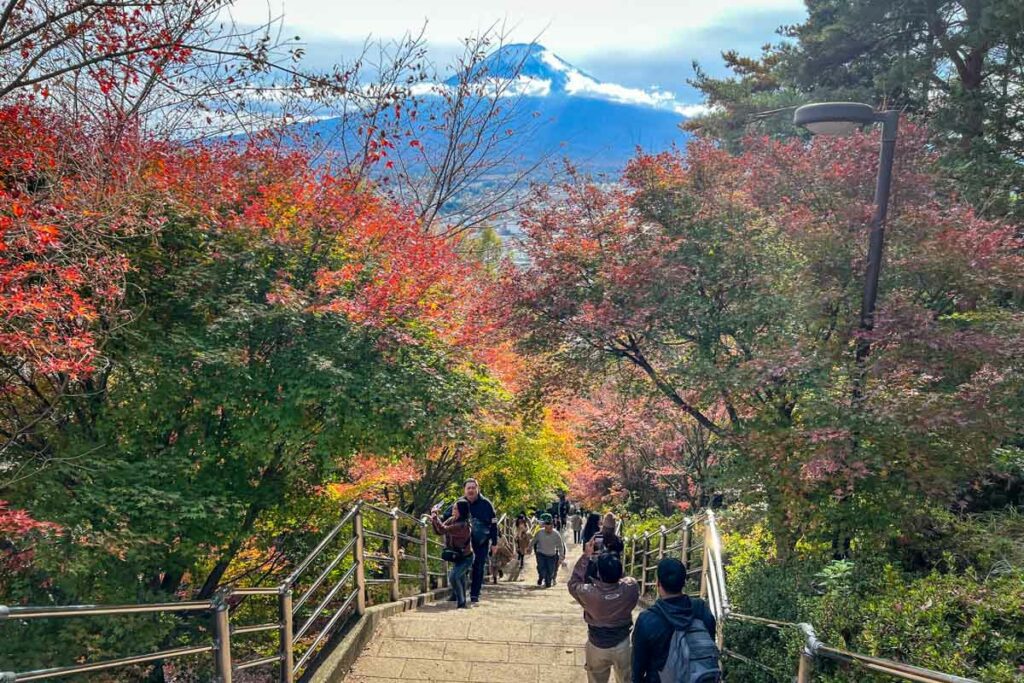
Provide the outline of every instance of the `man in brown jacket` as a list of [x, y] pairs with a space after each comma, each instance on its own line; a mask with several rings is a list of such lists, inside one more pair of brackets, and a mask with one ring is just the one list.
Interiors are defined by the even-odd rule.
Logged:
[[617, 683], [628, 683], [631, 679], [631, 656], [629, 635], [632, 625], [632, 612], [640, 599], [640, 587], [633, 577], [622, 578], [623, 568], [619, 557], [610, 553], [601, 554], [596, 558], [597, 578], [591, 583], [586, 583], [587, 571], [593, 551], [593, 543], [586, 543], [583, 554], [576, 564], [568, 584], [569, 593], [584, 607], [584, 618], [588, 626], [588, 638], [585, 662], [589, 683], [607, 683], [614, 667]]

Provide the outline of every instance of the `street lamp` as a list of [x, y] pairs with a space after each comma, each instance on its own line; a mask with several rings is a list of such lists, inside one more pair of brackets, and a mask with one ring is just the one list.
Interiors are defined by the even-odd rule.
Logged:
[[[813, 134], [832, 135], [851, 134], [857, 127], [882, 123], [882, 140], [874, 201], [875, 207], [871, 223], [867, 268], [859, 327], [864, 331], [870, 331], [873, 327], [884, 240], [884, 229], [891, 187], [892, 173], [899, 114], [893, 110], [877, 112], [869, 105], [849, 102], [829, 102], [801, 106], [794, 112], [794, 123], [805, 128]], [[870, 344], [864, 336], [857, 343], [856, 358], [859, 364], [865, 359], [870, 349]]]

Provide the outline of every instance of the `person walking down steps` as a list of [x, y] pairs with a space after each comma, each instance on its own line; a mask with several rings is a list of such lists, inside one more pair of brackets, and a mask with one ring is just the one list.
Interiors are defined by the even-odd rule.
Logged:
[[546, 513], [541, 516], [542, 527], [535, 535], [532, 543], [532, 547], [536, 555], [538, 574], [537, 586], [549, 587], [554, 584], [558, 565], [565, 559], [566, 549], [561, 533], [554, 529], [552, 515]]
[[530, 553], [532, 543], [532, 539], [529, 532], [530, 524], [525, 513], [520, 513], [515, 522], [515, 542], [520, 572], [524, 566], [525, 556]]
[[583, 518], [580, 512], [577, 510], [572, 513], [569, 518], [569, 523], [573, 532], [573, 543], [578, 545], [581, 541], [581, 535], [583, 524]]
[[474, 561], [474, 554], [472, 544], [472, 530], [470, 520], [470, 504], [464, 499], [459, 499], [452, 508], [450, 517], [442, 522], [436, 509], [431, 514], [431, 522], [436, 533], [444, 536], [445, 546], [442, 552], [442, 559], [450, 563], [449, 584], [452, 588], [454, 600], [458, 608], [467, 608], [467, 576]]

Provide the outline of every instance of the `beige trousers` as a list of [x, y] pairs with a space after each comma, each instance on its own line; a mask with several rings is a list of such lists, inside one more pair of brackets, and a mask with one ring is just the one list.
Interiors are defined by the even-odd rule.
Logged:
[[612, 668], [615, 668], [615, 679], [617, 683], [631, 683], [631, 650], [630, 639], [627, 637], [619, 644], [611, 648], [598, 648], [588, 641], [585, 652], [585, 666], [588, 676], [588, 683], [608, 683]]

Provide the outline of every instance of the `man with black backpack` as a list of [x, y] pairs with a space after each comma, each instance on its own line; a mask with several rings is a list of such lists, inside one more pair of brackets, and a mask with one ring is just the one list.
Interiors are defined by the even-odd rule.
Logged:
[[704, 600], [687, 596], [683, 591], [687, 574], [686, 566], [676, 558], [665, 558], [659, 562], [657, 569], [657, 585], [659, 598], [651, 608], [641, 613], [637, 620], [633, 635], [632, 683], [717, 683], [722, 679], [718, 648], [715, 643], [716, 621]]

